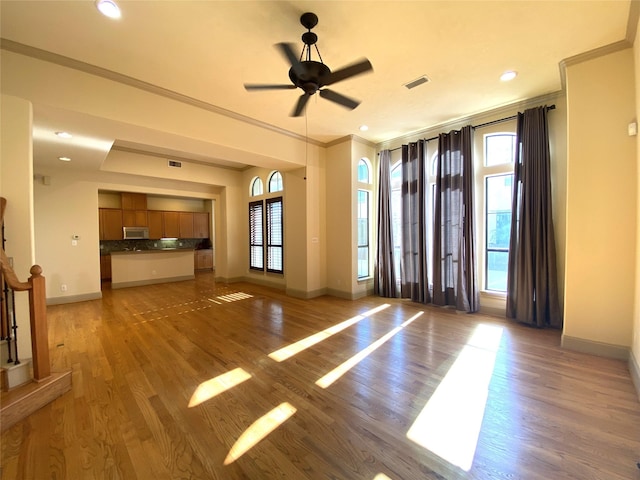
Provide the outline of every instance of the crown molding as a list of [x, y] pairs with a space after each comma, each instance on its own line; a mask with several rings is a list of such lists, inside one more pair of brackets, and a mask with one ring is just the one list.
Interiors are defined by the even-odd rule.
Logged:
[[464, 125], [483, 123], [497, 118], [512, 115], [514, 110], [521, 110], [540, 105], [553, 103], [564, 98], [565, 94], [563, 90], [561, 90], [539, 96], [510, 103], [493, 109], [468, 116], [462, 117], [445, 122], [382, 142], [376, 145], [378, 151], [386, 149], [393, 149], [407, 143], [414, 141], [419, 138], [431, 137], [440, 133], [459, 128]]
[[324, 148], [326, 144], [299, 134], [252, 118], [177, 92], [120, 73], [58, 54], [3, 38], [0, 38], [0, 49], [54, 64], [113, 81], [186, 104], [243, 122], [247, 124], [267, 130]]
[[578, 64], [598, 58], [633, 47], [633, 43], [626, 39], [601, 47], [564, 59], [559, 62], [562, 90], [566, 90], [566, 68]]

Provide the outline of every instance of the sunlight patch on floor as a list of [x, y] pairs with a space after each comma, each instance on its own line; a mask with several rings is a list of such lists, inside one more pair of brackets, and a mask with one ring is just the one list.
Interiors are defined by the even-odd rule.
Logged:
[[221, 296], [215, 297], [218, 299], [227, 302], [232, 302], [246, 299], [254, 297], [252, 295], [244, 293], [245, 292], [235, 292], [237, 293], [233, 293]]
[[353, 325], [365, 318], [389, 307], [389, 304], [384, 304], [359, 315], [358, 315], [326, 329], [273, 352], [268, 355], [274, 361], [281, 362], [312, 346]]
[[245, 430], [232, 447], [224, 461], [224, 465], [228, 465], [232, 463], [258, 443], [274, 430], [288, 419], [298, 410], [287, 402], [280, 403], [280, 405], [261, 417]]
[[240, 368], [235, 369], [220, 375], [204, 382], [199, 385], [193, 394], [188, 405], [189, 408], [194, 407], [226, 391], [251, 378], [251, 374]]
[[503, 327], [481, 324], [476, 327], [472, 337], [461, 351], [445, 377], [439, 385], [407, 433], [408, 438], [452, 464], [466, 471], [471, 468], [483, 418], [488, 394], [488, 389], [501, 339]]
[[378, 473], [374, 478], [373, 480], [392, 480], [392, 479], [383, 473]]
[[323, 388], [327, 388], [340, 378], [348, 371], [355, 366], [378, 348], [385, 343], [420, 316], [424, 312], [420, 312], [415, 315], [377, 340], [373, 343], [350, 358], [322, 377], [315, 382], [317, 385]]

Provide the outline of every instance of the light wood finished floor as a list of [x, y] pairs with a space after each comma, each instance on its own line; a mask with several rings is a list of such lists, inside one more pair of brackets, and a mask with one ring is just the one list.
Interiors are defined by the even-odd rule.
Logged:
[[[307, 301], [290, 298], [278, 291], [249, 284], [215, 285], [212, 274], [199, 274], [194, 281], [106, 291], [102, 300], [48, 308], [53, 369], [73, 369], [73, 390], [2, 434], [2, 479], [156, 479], [338, 479], [353, 480], [466, 479], [640, 479], [640, 405], [625, 363], [559, 349], [559, 332], [532, 329], [487, 316], [458, 314], [452, 311], [375, 297], [354, 301], [325, 297]], [[208, 396], [193, 397], [200, 384], [209, 387]], [[294, 354], [295, 342], [308, 338], [306, 348]], [[326, 377], [342, 364], [343, 376]]]

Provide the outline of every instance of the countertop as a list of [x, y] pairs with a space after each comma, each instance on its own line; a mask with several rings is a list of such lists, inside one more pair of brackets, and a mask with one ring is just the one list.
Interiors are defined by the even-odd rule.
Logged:
[[169, 252], [178, 252], [183, 251], [188, 252], [192, 252], [196, 249], [192, 248], [161, 248], [163, 249], [157, 248], [159, 249], [134, 250], [113, 251], [109, 254], [114, 255], [120, 255], [143, 254], [164, 253]]

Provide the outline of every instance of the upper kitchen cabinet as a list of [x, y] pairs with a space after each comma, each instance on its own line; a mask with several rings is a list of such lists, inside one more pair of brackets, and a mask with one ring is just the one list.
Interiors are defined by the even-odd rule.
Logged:
[[132, 227], [144, 227], [148, 226], [148, 214], [146, 210], [122, 210], [122, 218], [123, 226]]
[[123, 240], [123, 225], [122, 210], [109, 208], [99, 208], [99, 234], [100, 240]]
[[159, 239], [164, 237], [163, 214], [164, 212], [160, 211], [148, 210], [148, 216], [149, 238], [154, 239]]
[[147, 209], [147, 199], [146, 194], [123, 192], [121, 193], [122, 213], [123, 226], [130, 227], [144, 227], [148, 226]]
[[163, 212], [163, 237], [168, 238], [180, 238], [180, 223], [179, 212]]
[[126, 192], [121, 192], [122, 210], [147, 210], [147, 198], [146, 194]]
[[194, 238], [194, 214], [191, 212], [179, 212], [179, 224], [180, 238]]
[[209, 238], [209, 212], [194, 212], [193, 215], [193, 238]]

